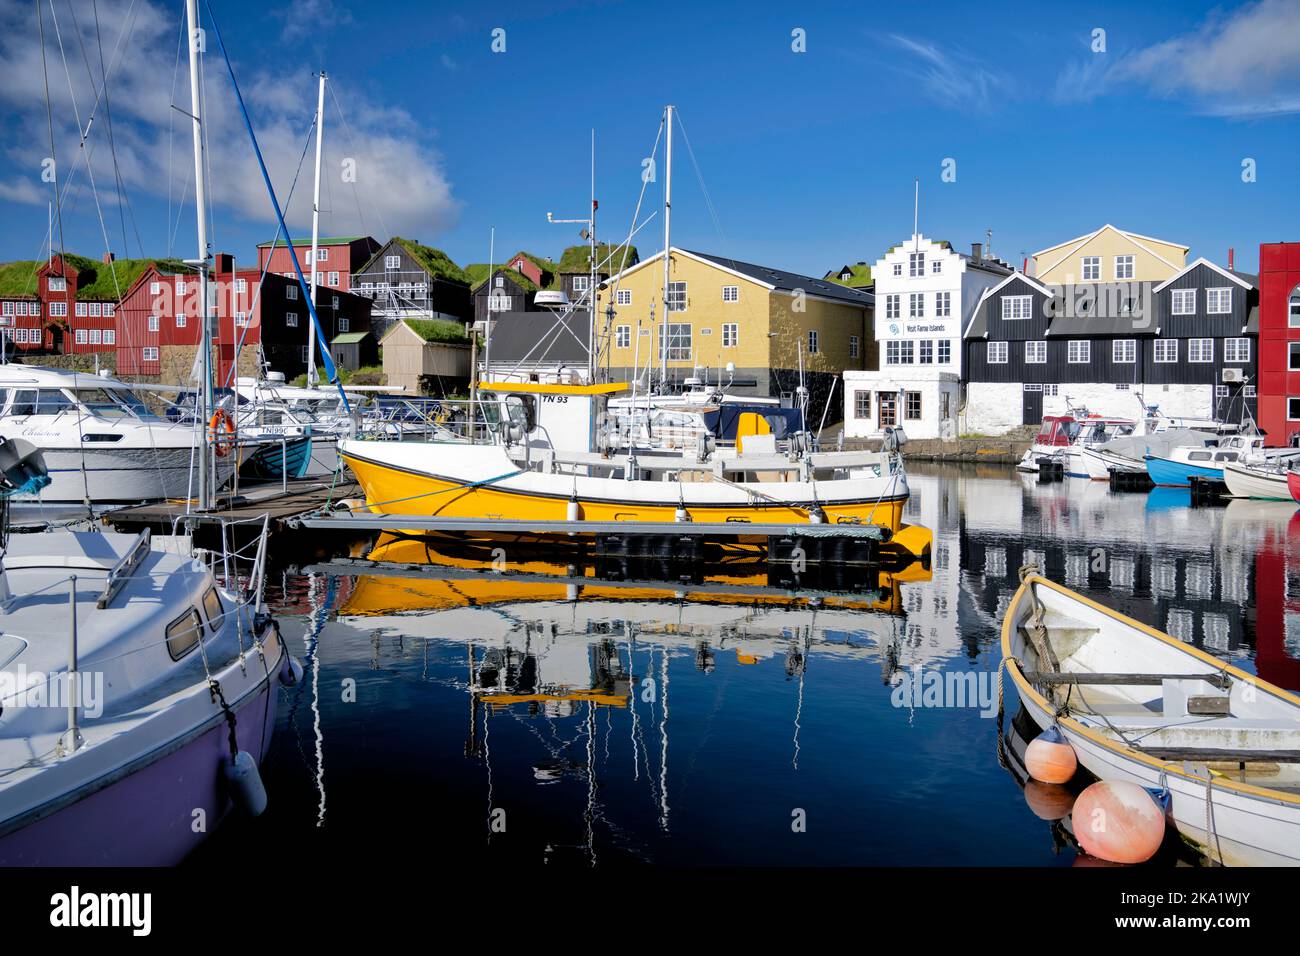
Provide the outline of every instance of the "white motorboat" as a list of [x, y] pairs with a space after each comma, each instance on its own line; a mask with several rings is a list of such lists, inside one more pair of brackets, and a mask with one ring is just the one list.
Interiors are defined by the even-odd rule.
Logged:
[[[168, 421], [152, 413], [127, 384], [107, 376], [42, 367], [9, 364], [0, 366], [0, 438], [27, 440], [42, 451], [51, 482], [36, 495], [20, 495], [17, 502], [114, 504], [190, 497], [193, 487], [192, 470], [197, 463], [195, 449], [204, 447], [204, 431], [194, 425]], [[217, 455], [215, 488], [220, 488], [234, 472], [236, 455]]]
[[1225, 462], [1223, 466], [1223, 479], [1233, 497], [1293, 502], [1286, 480], [1295, 455], [1262, 463], [1254, 463], [1246, 461]]
[[1026, 574], [1004, 615], [1001, 640], [1004, 664], [1026, 709], [1041, 729], [1056, 723], [1084, 768], [1101, 780], [1130, 782], [1170, 793], [1169, 816], [1181, 835], [1214, 861], [1230, 865], [1300, 865], [1300, 697], [1035, 574]]

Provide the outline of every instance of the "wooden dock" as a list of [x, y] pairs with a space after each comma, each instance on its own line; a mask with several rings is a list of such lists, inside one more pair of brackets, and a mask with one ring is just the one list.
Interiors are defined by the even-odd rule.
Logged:
[[[360, 486], [350, 478], [333, 484], [329, 478], [293, 479], [283, 489], [278, 482], [244, 489], [236, 496], [219, 497], [213, 510], [193, 517], [197, 523], [215, 523], [219, 521], [250, 521], [267, 516], [272, 532], [281, 532], [290, 526], [290, 520], [320, 509], [326, 509], [343, 499], [364, 497]], [[192, 514], [193, 504], [173, 500], [129, 506], [107, 513], [102, 520], [119, 531], [136, 532], [146, 527], [159, 534], [171, 534], [178, 518]]]

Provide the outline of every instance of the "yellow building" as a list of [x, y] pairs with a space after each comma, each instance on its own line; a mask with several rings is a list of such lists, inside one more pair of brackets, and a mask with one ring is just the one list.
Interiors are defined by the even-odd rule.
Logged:
[[1034, 276], [1040, 283], [1060, 285], [1100, 282], [1150, 281], [1161, 282], [1183, 271], [1189, 247], [1125, 231], [1107, 224], [1091, 233], [1034, 253]]
[[[734, 379], [738, 393], [772, 396], [793, 392], [799, 383], [800, 352], [810, 399], [810, 417], [820, 418], [832, 385], [845, 369], [877, 368], [873, 294], [822, 279], [672, 247], [669, 270], [667, 355], [661, 358], [658, 346], [664, 317], [664, 269], [662, 252], [603, 282], [598, 294], [600, 366], [609, 370], [611, 379], [629, 379], [649, 366], [656, 382], [663, 368], [669, 381], [680, 385], [687, 377], [706, 377], [710, 383]], [[838, 421], [842, 398], [836, 390], [827, 423]]]

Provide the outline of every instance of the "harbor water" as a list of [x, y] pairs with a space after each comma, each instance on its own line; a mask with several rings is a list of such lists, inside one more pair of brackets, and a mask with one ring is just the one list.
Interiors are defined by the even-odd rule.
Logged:
[[[999, 620], [1025, 565], [1285, 688], [1300, 689], [1300, 612], [1290, 596], [1300, 565], [1300, 523], [1293, 504], [1247, 500], [1193, 509], [1184, 490], [1113, 494], [1105, 485], [1075, 479], [1048, 485], [1004, 467], [913, 465], [906, 520], [934, 532], [928, 573], [891, 575], [850, 568], [860, 587], [771, 588], [741, 562], [701, 581], [572, 583], [577, 571], [561, 555], [513, 555], [509, 546], [475, 560], [426, 542], [403, 539], [357, 553], [419, 567], [408, 574], [352, 573], [337, 563], [281, 567], [267, 594], [290, 648], [305, 664], [304, 680], [280, 691], [279, 725], [263, 773], [271, 804], [261, 819], [229, 819], [189, 861], [197, 867], [232, 863], [269, 837], [324, 865], [381, 863], [395, 858], [461, 860], [470, 867], [666, 864], [880, 865], [909, 864], [1071, 866], [1078, 857], [1066, 835], [1026, 801], [1014, 769], [1017, 701], [1008, 685], [999, 721]], [[1151, 865], [1197, 862], [1168, 846]]]

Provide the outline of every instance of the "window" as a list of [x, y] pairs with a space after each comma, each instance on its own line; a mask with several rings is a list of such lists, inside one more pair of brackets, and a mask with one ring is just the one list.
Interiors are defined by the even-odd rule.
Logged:
[[10, 301], [4, 301], [2, 308], [2, 313], [7, 316], [15, 314], [15, 303]]
[[940, 259], [932, 260], [931, 267], [931, 274], [942, 274], [942, 262]]
[[819, 334], [818, 330], [809, 330], [807, 337], [807, 349], [809, 354], [817, 354], [819, 351]]
[[1289, 298], [1288, 325], [1292, 328], [1300, 327], [1300, 286], [1297, 286], [1292, 292]]
[[1021, 296], [1007, 296], [1002, 298], [1002, 320], [1010, 320], [1030, 319], [1032, 313], [1032, 296], [1025, 295]]
[[183, 296], [186, 291], [186, 284], [183, 278], [178, 277], [175, 281], [175, 291], [178, 296]]
[[904, 393], [905, 399], [905, 419], [910, 420], [920, 420], [922, 416], [922, 393], [918, 391], [908, 391]]
[[299, 296], [299, 289], [297, 284], [290, 284], [285, 287], [285, 296], [287, 300], [297, 300]]
[[1085, 364], [1090, 362], [1091, 343], [1087, 340], [1072, 340], [1068, 341], [1067, 358], [1068, 363], [1073, 364]]
[[737, 302], [739, 297], [739, 287], [734, 285], [722, 286], [722, 298], [723, 302]]
[[1252, 385], [1245, 385], [1243, 388], [1243, 396], [1249, 398], [1253, 398], [1257, 397], [1256, 386]]
[[48, 290], [51, 292], [61, 292], [66, 291], [66, 280], [62, 277], [50, 277], [48, 280]]
[[[107, 345], [111, 345], [115, 344], [115, 330], [111, 329], [107, 329], [103, 331], [103, 344]], [[32, 330], [34, 334], [31, 339], [32, 342], [39, 342], [39, 330]]]
[[1210, 338], [1194, 338], [1188, 340], [1188, 362], [1193, 363], [1212, 363], [1214, 359], [1214, 340]]
[[1047, 345], [1046, 341], [1026, 341], [1024, 344], [1024, 361], [1028, 364], [1042, 364], [1046, 363], [1047, 357]]
[[937, 317], [950, 317], [951, 313], [951, 292], [940, 292], [936, 294], [935, 304]]
[[1174, 289], [1172, 293], [1172, 315], [1191, 315], [1196, 313], [1196, 289]]
[[925, 253], [915, 252], [909, 254], [909, 277], [919, 277], [924, 275], [925, 257]]
[[898, 319], [900, 316], [900, 302], [901, 296], [897, 294], [890, 294], [886, 296], [886, 319]]
[[328, 248], [318, 248], [316, 254], [316, 262], [327, 261], [329, 252]]
[[150, 294], [155, 296], [161, 294], [161, 282], [155, 281], [150, 282]]
[[507, 312], [511, 310], [512, 306], [512, 297], [494, 289], [488, 299], [488, 312]]
[[1207, 314], [1231, 314], [1232, 288], [1214, 288], [1206, 290]]
[[914, 343], [909, 340], [895, 340], [886, 342], [886, 364], [914, 364]]
[[345, 333], [350, 331], [350, 320], [346, 317], [338, 317], [338, 331], [341, 333]]
[[735, 347], [738, 343], [738, 324], [734, 323], [724, 323], [722, 326], [722, 346], [725, 348]]
[[919, 344], [919, 364], [933, 364], [934, 354], [934, 342], [931, 340], [922, 340]]
[[1134, 276], [1134, 255], [1117, 255], [1115, 258], [1115, 280], [1131, 280]]
[[79, 317], [85, 317], [88, 313], [88, 304], [85, 302], [77, 302], [75, 305], [75, 314]]
[[892, 267], [893, 275], [897, 277], [902, 275], [902, 267], [901, 263], [894, 263]]
[[1224, 342], [1224, 363], [1249, 363], [1251, 351], [1250, 340], [1246, 338], [1226, 338]]
[[915, 318], [924, 317], [924, 293], [911, 293], [909, 299], [909, 316]]
[[1289, 353], [1288, 370], [1300, 370], [1300, 343], [1289, 343]]
[[67, 317], [67, 302], [53, 302], [49, 304], [49, 315], [52, 317]]
[[[631, 343], [630, 326], [626, 325], [621, 325], [616, 327], [615, 343], [617, 348], [624, 349], [630, 348]], [[725, 343], [725, 326], [724, 328], [724, 345]]]
[[1082, 257], [1082, 268], [1081, 273], [1083, 281], [1099, 281], [1101, 277], [1101, 258], [1097, 256]]
[[667, 312], [682, 312], [687, 310], [687, 281], [675, 281], [668, 284], [667, 307]]
[[31, 302], [29, 305], [29, 315], [37, 317], [41, 316], [41, 306], [39, 302]]
[[854, 416], [858, 419], [870, 419], [871, 415], [871, 392], [868, 390], [860, 390], [855, 392], [854, 409]]
[[234, 324], [236, 328], [247, 326], [248, 322], [247, 314], [243, 312], [236, 312], [234, 316]]
[[90, 317], [101, 317], [101, 305], [97, 302], [91, 302], [89, 305], [89, 313]]
[[1117, 363], [1132, 364], [1136, 362], [1136, 340], [1115, 340], [1112, 344], [1112, 362]]
[[1178, 362], [1178, 340], [1156, 340], [1154, 343], [1154, 362], [1161, 364], [1169, 364]]
[[149, 316], [147, 320], [147, 330], [150, 332], [155, 332], [159, 331], [159, 318], [156, 316]]
[[91, 329], [89, 332], [89, 340], [90, 344], [101, 344], [101, 330], [97, 329]]
[[204, 595], [203, 602], [204, 611], [209, 627], [214, 633], [219, 630], [225, 616], [225, 610], [220, 597], [215, 588], [209, 588]]
[[182, 328], [186, 327], [187, 319], [186, 315], [180, 312], [175, 318], [175, 324], [176, 328]]
[[298, 314], [295, 312], [286, 312], [284, 316], [285, 324], [286, 327], [295, 328], [298, 326]]
[[385, 268], [387, 269], [394, 270], [400, 268], [401, 262], [400, 255], [385, 255]]
[[239, 278], [235, 280], [235, 290], [239, 293], [246, 293], [247, 289], [247, 280], [243, 278]]
[[1009, 347], [1008, 342], [1002, 341], [997, 342], [989, 342], [987, 348], [988, 364], [1007, 364], [1008, 360]]
[[159, 357], [159, 349], [156, 347], [144, 347], [142, 350], [142, 356], [144, 361], [157, 361]]
[[624, 306], [632, 304], [632, 290], [628, 289], [619, 289], [616, 293], [616, 303], [620, 306]]
[[1288, 397], [1288, 409], [1287, 416], [1288, 420], [1293, 421], [1300, 420], [1300, 398]]
[[575, 293], [585, 293], [588, 289], [590, 285], [590, 276], [586, 275], [575, 275], [572, 279], [572, 288]]
[[1215, 386], [1215, 394], [1216, 398], [1227, 398], [1229, 395], [1229, 390], [1227, 385], [1220, 384]]
[[[666, 361], [687, 361], [691, 359], [692, 351], [692, 326], [688, 323], [668, 323], [660, 326], [661, 338], [661, 351], [663, 347], [663, 340], [666, 332], [667, 345], [666, 350]], [[685, 286], [684, 282], [680, 285]]]
[[329, 286], [338, 286], [340, 281], [340, 275], [338, 271], [329, 271], [327, 274], [327, 281]]
[[938, 362], [945, 364], [951, 362], [951, 341], [945, 339], [938, 342]]
[[166, 641], [169, 653], [174, 660], [178, 660], [195, 647], [198, 643], [200, 638], [202, 625], [197, 611], [192, 608], [171, 623], [166, 630]]
[[850, 335], [849, 340], [849, 354], [850, 358], [855, 358], [859, 357], [860, 347], [860, 341], [858, 335]]

